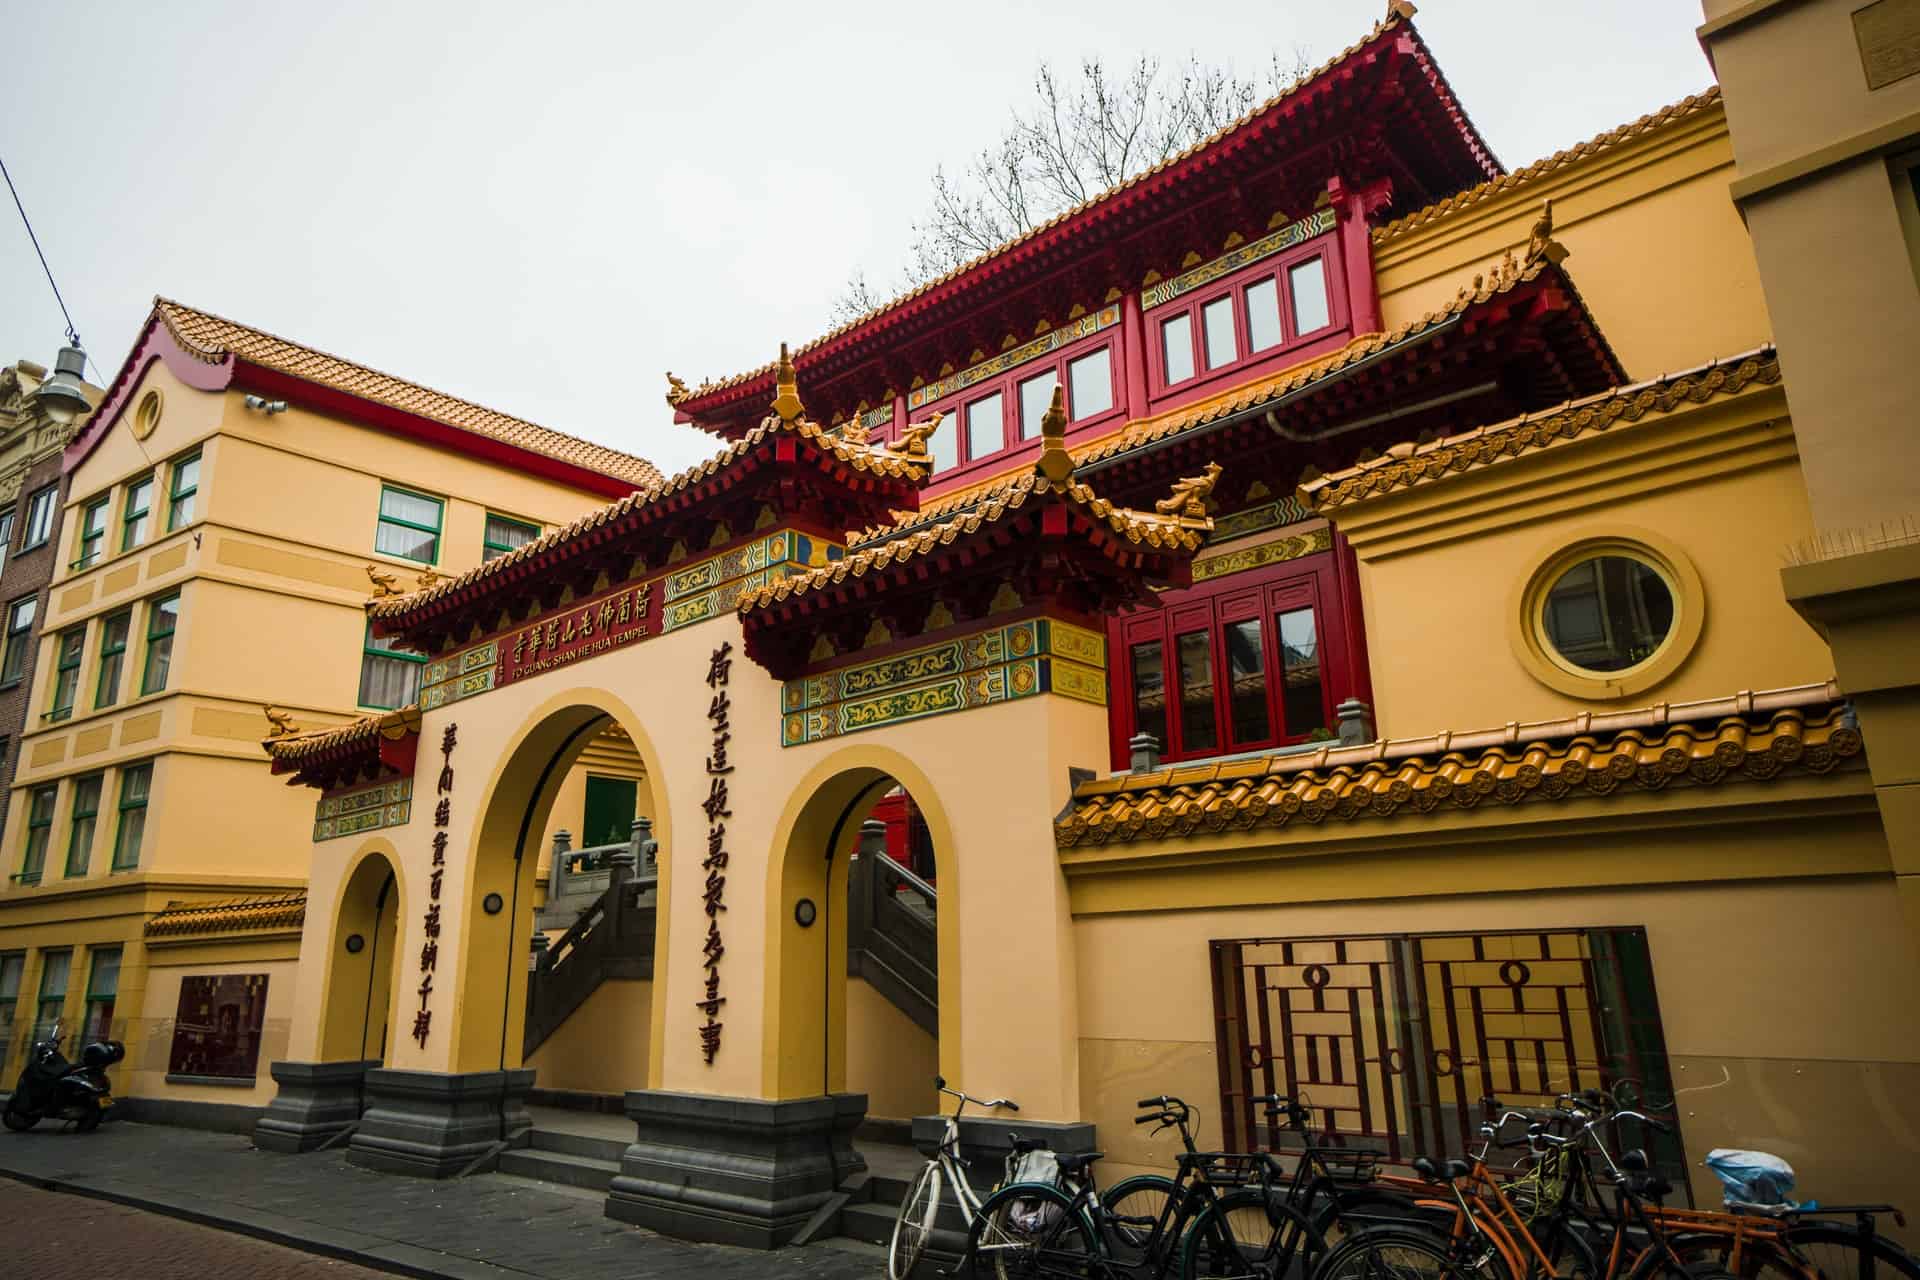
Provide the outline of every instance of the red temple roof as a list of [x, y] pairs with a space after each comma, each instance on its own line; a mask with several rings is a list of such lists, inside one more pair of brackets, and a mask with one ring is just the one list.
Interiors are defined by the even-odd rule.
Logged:
[[328, 790], [358, 782], [412, 774], [417, 753], [420, 718], [419, 708], [411, 706], [360, 718], [342, 725], [266, 739], [263, 744], [275, 775], [292, 773], [287, 785], [306, 785]]

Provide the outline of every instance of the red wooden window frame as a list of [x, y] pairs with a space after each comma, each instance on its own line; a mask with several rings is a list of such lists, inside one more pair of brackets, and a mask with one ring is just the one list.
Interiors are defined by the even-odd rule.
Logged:
[[[1335, 730], [1337, 702], [1356, 693], [1351, 667], [1347, 613], [1333, 553], [1323, 553], [1165, 594], [1159, 608], [1112, 617], [1108, 623], [1109, 711], [1113, 768], [1129, 767], [1128, 741], [1138, 730], [1134, 687], [1134, 646], [1159, 642], [1167, 733], [1162, 740], [1162, 758], [1168, 761], [1193, 760], [1280, 747], [1306, 741], [1314, 729]], [[1304, 606], [1313, 610], [1322, 707], [1320, 724], [1301, 726], [1286, 725], [1278, 616]], [[1265, 734], [1236, 738], [1231, 697], [1227, 627], [1259, 617], [1266, 702]], [[1178, 647], [1180, 635], [1206, 634], [1213, 703], [1213, 743], [1191, 746], [1181, 721], [1184, 704]]]
[[[1215, 380], [1338, 335], [1343, 337], [1350, 322], [1344, 263], [1336, 229], [1288, 250], [1263, 258], [1181, 298], [1143, 312], [1150, 398], [1184, 396], [1203, 388], [1211, 390]], [[1304, 333], [1297, 331], [1290, 271], [1314, 257], [1322, 259], [1329, 323]], [[1203, 308], [1223, 298], [1231, 298], [1235, 330], [1235, 358], [1215, 368], [1207, 368]], [[1281, 329], [1279, 343], [1252, 351], [1247, 290], [1269, 279], [1274, 281]], [[1167, 381], [1165, 324], [1184, 317], [1189, 325], [1194, 372], [1176, 382]]]
[[[1040, 446], [1039, 432], [1023, 438], [1020, 434], [1020, 385], [1051, 370], [1060, 385], [1068, 386], [1068, 435], [1117, 423], [1127, 412], [1124, 348], [1121, 339], [1123, 325], [1117, 324], [1078, 340], [1047, 356], [1028, 361], [909, 413], [911, 420], [924, 421], [937, 411], [943, 414], [942, 430], [955, 431], [957, 464], [935, 472], [928, 488], [936, 490], [960, 477], [977, 478], [1012, 461], [1024, 447], [1037, 456]], [[1108, 351], [1111, 402], [1109, 408], [1081, 419], [1074, 419], [1073, 395], [1068, 380], [1068, 366], [1104, 348]], [[967, 407], [997, 392], [1002, 395], [1002, 430], [999, 449], [970, 456], [966, 418]]]

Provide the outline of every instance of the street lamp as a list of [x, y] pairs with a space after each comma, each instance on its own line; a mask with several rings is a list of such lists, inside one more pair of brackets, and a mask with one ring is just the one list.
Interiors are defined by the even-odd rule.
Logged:
[[90, 410], [91, 405], [85, 393], [84, 374], [86, 356], [76, 336], [71, 336], [69, 342], [58, 352], [55, 373], [43, 381], [33, 394], [34, 401], [54, 423], [65, 426]]

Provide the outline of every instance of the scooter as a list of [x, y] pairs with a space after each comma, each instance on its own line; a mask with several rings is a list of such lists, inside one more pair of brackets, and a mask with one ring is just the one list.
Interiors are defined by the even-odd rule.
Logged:
[[61, 1055], [62, 1023], [56, 1022], [48, 1039], [32, 1044], [27, 1061], [0, 1118], [10, 1131], [28, 1131], [43, 1118], [70, 1121], [83, 1133], [96, 1129], [115, 1103], [105, 1069], [125, 1057], [124, 1045], [116, 1040], [95, 1041], [82, 1048], [79, 1063], [71, 1063]]

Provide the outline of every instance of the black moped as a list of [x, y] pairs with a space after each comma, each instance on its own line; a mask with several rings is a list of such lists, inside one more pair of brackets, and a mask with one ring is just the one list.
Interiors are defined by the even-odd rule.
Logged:
[[62, 1024], [56, 1021], [48, 1039], [35, 1042], [29, 1050], [27, 1061], [0, 1117], [9, 1131], [28, 1131], [42, 1119], [72, 1121], [80, 1132], [92, 1132], [115, 1104], [105, 1069], [125, 1058], [124, 1044], [114, 1039], [89, 1043], [81, 1050], [79, 1063], [70, 1062], [61, 1054]]

